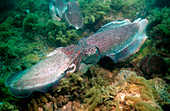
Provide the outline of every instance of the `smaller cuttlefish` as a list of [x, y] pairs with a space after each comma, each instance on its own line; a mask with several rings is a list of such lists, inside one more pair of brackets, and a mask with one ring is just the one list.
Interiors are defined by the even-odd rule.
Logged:
[[33, 91], [38, 91], [45, 92], [51, 89], [55, 85], [57, 84], [60, 79], [64, 77], [67, 73], [72, 72], [70, 73], [80, 70], [85, 73], [91, 65], [95, 64], [103, 57], [108, 56], [116, 63], [126, 59], [137, 52], [140, 48], [146, 39], [145, 30], [148, 23], [147, 19], [140, 19], [140, 18], [131, 23], [128, 19], [121, 21], [114, 21], [107, 24], [103, 26], [94, 34], [88, 37], [81, 39], [77, 44], [73, 44], [66, 47], [60, 47], [53, 51], [54, 52], [49, 53], [46, 59], [41, 61], [29, 68], [19, 73], [16, 73], [10, 76], [6, 80], [6, 84], [9, 88], [10, 93], [16, 97], [21, 98], [25, 98], [30, 96]]
[[55, 20], [60, 21], [62, 19], [66, 20], [69, 24], [69, 26], [72, 26], [76, 28], [77, 29], [81, 28], [82, 27], [84, 23], [84, 19], [81, 11], [79, 7], [79, 3], [77, 1], [69, 2], [68, 3], [64, 0], [51, 0], [49, 4], [50, 13], [54, 21]]
[[65, 18], [69, 24], [71, 26], [76, 27], [74, 28], [78, 29], [82, 27], [84, 23], [84, 19], [81, 11], [79, 7], [79, 3], [76, 1], [74, 2], [68, 2], [67, 5], [67, 9], [65, 13]]
[[60, 21], [63, 15], [63, 12], [64, 14], [67, 9], [67, 2], [64, 0], [50, 0], [49, 5], [50, 13], [54, 21], [55, 20]]

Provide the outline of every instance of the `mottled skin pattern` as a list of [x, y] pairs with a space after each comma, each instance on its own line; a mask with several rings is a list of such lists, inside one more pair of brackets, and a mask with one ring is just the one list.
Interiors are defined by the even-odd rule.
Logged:
[[[41, 61], [29, 68], [19, 73], [16, 73], [10, 76], [6, 79], [6, 85], [10, 87], [9, 91], [15, 96], [20, 98], [27, 97], [34, 91], [40, 91], [44, 92], [46, 91], [59, 81], [63, 75], [61, 75], [61, 73], [64, 74], [66, 70], [67, 70], [69, 66], [66, 64], [70, 64], [70, 62], [72, 62], [64, 52], [60, 51], [56, 54], [53, 54], [55, 55], [49, 57], [44, 60]], [[62, 61], [62, 63], [60, 62], [58, 61]]]
[[130, 44], [133, 40], [134, 36], [138, 30], [139, 28], [139, 26], [135, 23], [127, 25], [121, 27], [115, 28], [117, 29], [102, 31], [97, 33], [87, 38], [86, 39], [86, 43], [90, 45], [93, 45], [98, 47], [100, 51], [100, 55], [101, 57], [112, 54], [115, 54], [119, 52]]
[[84, 46], [84, 44], [79, 44], [75, 45], [71, 45], [64, 48], [62, 50], [67, 56], [68, 54], [69, 59], [74, 61], [71, 62], [74, 63], [76, 67], [76, 71], [78, 69], [82, 61], [83, 62], [90, 64], [94, 64], [98, 62], [100, 57], [98, 50], [96, 47], [88, 45]]
[[68, 5], [66, 12], [65, 13], [65, 17], [68, 22], [70, 26], [74, 26], [77, 30], [78, 29], [83, 26], [83, 22], [84, 24], [83, 20], [84, 21], [82, 13], [79, 7], [78, 2], [68, 2], [67, 7]]
[[69, 24], [71, 26], [76, 27], [74, 28], [78, 29], [82, 27], [84, 23], [84, 19], [81, 11], [79, 7], [79, 3], [77, 1], [69, 2], [68, 3], [64, 0], [50, 0], [49, 5], [50, 13], [54, 21], [55, 20], [60, 21], [61, 19], [65, 19]]

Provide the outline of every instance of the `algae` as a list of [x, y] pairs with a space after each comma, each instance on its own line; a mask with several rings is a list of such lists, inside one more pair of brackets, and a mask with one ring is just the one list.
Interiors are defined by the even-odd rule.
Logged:
[[[79, 74], [69, 74], [58, 83], [58, 86], [48, 93], [34, 93], [33, 96], [28, 99], [24, 100], [17, 99], [10, 95], [7, 88], [4, 83], [6, 77], [15, 72], [23, 70], [31, 66], [40, 60], [44, 59], [47, 53], [51, 51], [57, 47], [66, 46], [70, 44], [75, 43], [84, 36], [93, 34], [93, 32], [98, 30], [103, 25], [111, 21], [128, 19], [133, 20], [140, 17], [148, 19], [149, 25], [146, 31], [149, 38], [142, 47], [140, 51], [125, 63], [132, 63], [135, 71], [137, 70], [141, 59], [149, 53], [158, 53], [168, 60], [169, 56], [169, 29], [169, 7], [159, 8], [163, 6], [155, 7], [155, 2], [152, 3], [152, 0], [125, 0], [127, 1], [119, 0], [78, 0], [85, 19], [85, 25], [82, 29], [77, 31], [71, 27], [68, 27], [67, 23], [61, 22], [53, 21], [49, 13], [49, 6], [47, 0], [16, 0], [17, 1], [13, 10], [11, 11], [8, 10], [1, 14], [0, 22], [2, 22], [0, 25], [0, 51], [1, 49], [0, 60], [1, 84], [0, 82], [1, 97], [0, 101], [6, 104], [5, 111], [9, 108], [18, 109], [8, 103], [16, 105], [21, 110], [24, 108], [30, 110], [44, 109], [49, 110], [58, 109], [68, 103], [75, 101], [83, 106], [78, 109], [88, 110], [113, 110], [117, 111], [122, 110], [162, 110], [158, 104], [167, 104], [164, 102], [169, 102], [168, 85], [164, 82], [159, 83], [159, 79], [154, 80], [146, 80], [145, 78], [135, 75], [135, 72], [120, 69], [121, 63], [117, 65], [113, 64], [116, 68], [115, 69], [107, 64], [103, 64], [111, 69], [107, 70], [99, 66], [96, 68], [91, 68], [85, 75]], [[6, 7], [8, 3], [5, 0], [1, 5], [9, 9], [10, 7]], [[152, 5], [144, 4], [149, 1]], [[9, 6], [14, 1], [10, 1]], [[21, 103], [26, 103], [23, 105], [19, 104]]]

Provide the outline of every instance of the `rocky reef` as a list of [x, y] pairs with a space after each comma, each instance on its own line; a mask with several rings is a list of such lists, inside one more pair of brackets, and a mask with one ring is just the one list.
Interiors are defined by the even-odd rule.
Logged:
[[[170, 104], [170, 90], [169, 85], [170, 75], [170, 54], [169, 50], [170, 48], [169, 42], [170, 32], [169, 28], [170, 22], [170, 8], [166, 0], [162, 0], [165, 2], [160, 2], [160, 0], [82, 0], [78, 0], [84, 17], [84, 27], [78, 30], [72, 27], [69, 27], [65, 21], [53, 21], [49, 11], [49, 7], [48, 0], [2, 0], [0, 7], [1, 11], [0, 26], [0, 92], [1, 97], [0, 100], [0, 111], [16, 111], [21, 110], [30, 111], [34, 111], [38, 110], [43, 111], [64, 110], [75, 111], [80, 111], [87, 110], [92, 111], [96, 110], [109, 111], [121, 111], [125, 110], [140, 111], [166, 111]], [[148, 18], [149, 24], [146, 30], [148, 38], [144, 44], [138, 52], [130, 58], [120, 63], [114, 64], [110, 59], [106, 58], [101, 59], [98, 64], [91, 67], [85, 74], [77, 73], [71, 73], [66, 75], [55, 87], [55, 88], [45, 93], [35, 92], [29, 98], [23, 99], [18, 99], [12, 96], [8, 91], [8, 89], [5, 85], [5, 81], [6, 77], [16, 72], [24, 70], [30, 67], [39, 61], [46, 58], [46, 55], [58, 47], [63, 47], [68, 45], [77, 43], [77, 41], [84, 37], [91, 35], [99, 29], [103, 25], [111, 21], [128, 19], [133, 20], [140, 18]], [[66, 0], [67, 2], [72, 0]]]

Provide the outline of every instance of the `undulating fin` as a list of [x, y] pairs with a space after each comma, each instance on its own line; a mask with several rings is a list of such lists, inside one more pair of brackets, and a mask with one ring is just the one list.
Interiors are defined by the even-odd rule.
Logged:
[[27, 98], [31, 95], [33, 91], [29, 90], [31, 89], [27, 90], [29, 89], [25, 90], [21, 89], [10, 88], [9, 91], [12, 95], [18, 98]]
[[148, 23], [147, 19], [143, 19], [140, 21], [138, 21], [139, 27], [138, 33], [136, 34], [132, 42], [124, 49], [120, 52], [116, 54], [112, 55], [107, 55], [116, 63], [122, 61], [126, 59], [132, 55], [133, 54], [137, 52], [140, 48], [146, 39], [147, 37], [144, 32], [145, 32], [146, 27]]
[[18, 77], [22, 76], [22, 74], [23, 74], [29, 69], [23, 71], [17, 72], [11, 75], [6, 79], [5, 84], [5, 85], [9, 87], [12, 83], [14, 79], [16, 79]]
[[133, 23], [137, 23], [142, 19], [140, 18], [139, 18], [135, 20], [134, 19]]
[[76, 1], [75, 2], [78, 6], [79, 8], [79, 3], [80, 2]]
[[52, 56], [60, 51], [62, 51], [60, 50], [64, 47], [60, 47], [58, 48], [57, 48], [53, 51], [48, 54], [47, 57], [48, 57]]
[[122, 21], [116, 21], [110, 22], [106, 24], [103, 26], [102, 25], [102, 29], [101, 27], [97, 32], [97, 33], [100, 32], [107, 30], [110, 30], [121, 26], [126, 25], [132, 23], [127, 19], [126, 19]]
[[146, 27], [148, 23], [148, 20], [146, 19], [142, 19], [142, 20], [138, 22], [138, 23], [140, 27], [139, 26], [139, 31], [138, 31], [140, 38], [142, 36], [147, 37], [145, 34]]
[[[54, 82], [50, 84], [48, 84], [45, 86], [36, 87], [27, 89], [22, 89], [11, 87], [10, 88], [9, 91], [12, 95], [18, 98], [27, 98], [33, 93], [31, 92], [37, 91], [42, 92], [46, 92], [51, 89], [56, 87], [60, 79], [64, 77], [65, 75], [66, 74], [62, 74], [62, 75], [58, 77], [58, 79]], [[9, 85], [10, 86], [11, 84], [12, 79], [16, 78], [14, 77], [16, 76], [20, 76], [22, 73], [18, 73], [21, 74], [19, 75], [14, 74], [8, 78], [7, 77], [6, 84], [7, 85]], [[23, 72], [24, 74], [24, 71], [22, 71]]]
[[120, 52], [114, 55], [109, 55], [110, 58], [116, 63], [124, 60], [131, 56], [131, 55], [136, 53], [140, 48], [146, 39], [146, 37], [141, 37], [143, 38], [138, 38], [135, 40], [128, 46]]
[[56, 15], [56, 11], [57, 12], [55, 7], [50, 1], [49, 5], [50, 13], [51, 15], [53, 20], [60, 21], [62, 19]]

